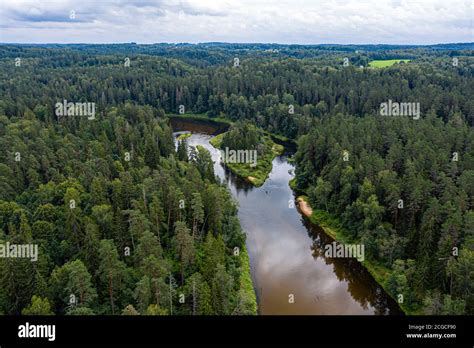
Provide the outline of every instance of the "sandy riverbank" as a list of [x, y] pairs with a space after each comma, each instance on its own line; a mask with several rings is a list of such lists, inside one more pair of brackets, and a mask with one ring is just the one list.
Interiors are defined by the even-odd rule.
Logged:
[[297, 200], [300, 211], [307, 217], [311, 217], [313, 211], [306, 200], [302, 197], [298, 197]]

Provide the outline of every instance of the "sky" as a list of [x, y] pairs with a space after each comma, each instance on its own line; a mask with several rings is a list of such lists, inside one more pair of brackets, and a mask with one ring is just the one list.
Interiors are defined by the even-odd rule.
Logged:
[[113, 43], [134, 42], [138, 43], [181, 42], [245, 42], [311, 44], [331, 43], [342, 44], [428, 44], [462, 42], [474, 42], [473, 24], [474, 0], [302, 0], [100, 0], [0, 0], [0, 43]]

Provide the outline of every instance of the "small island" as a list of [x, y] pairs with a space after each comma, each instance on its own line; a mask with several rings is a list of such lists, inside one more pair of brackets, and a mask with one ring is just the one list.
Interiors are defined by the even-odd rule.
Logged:
[[229, 131], [218, 135], [209, 141], [213, 146], [221, 151], [221, 162], [235, 174], [245, 179], [256, 187], [262, 186], [272, 169], [272, 162], [275, 157], [283, 153], [284, 146], [274, 143], [270, 137], [266, 135], [259, 129], [250, 123], [246, 122], [239, 122], [232, 125]]

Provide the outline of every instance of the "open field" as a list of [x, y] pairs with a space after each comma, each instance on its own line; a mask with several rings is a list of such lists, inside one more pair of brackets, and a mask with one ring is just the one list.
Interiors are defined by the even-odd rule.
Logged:
[[406, 63], [410, 61], [409, 59], [393, 59], [391, 60], [374, 60], [369, 63], [369, 66], [372, 67], [379, 68], [383, 68], [391, 66], [398, 63], [402, 62]]

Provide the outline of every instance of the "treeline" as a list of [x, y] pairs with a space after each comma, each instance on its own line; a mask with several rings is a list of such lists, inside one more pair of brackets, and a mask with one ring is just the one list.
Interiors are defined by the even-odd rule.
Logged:
[[235, 150], [255, 150], [259, 149], [261, 153], [264, 150], [259, 148], [263, 146], [263, 132], [248, 122], [238, 122], [230, 127], [229, 131], [226, 132], [222, 138], [221, 148], [227, 148]]
[[336, 215], [352, 241], [364, 243], [367, 258], [386, 267], [392, 272], [385, 285], [396, 300], [401, 293], [405, 305], [414, 309], [422, 307], [424, 312], [431, 314], [474, 314], [474, 133], [471, 127], [453, 120], [446, 124], [433, 114], [423, 120], [413, 120], [408, 118], [364, 117], [341, 116], [322, 119], [310, 132], [299, 139], [298, 150], [295, 156], [297, 187], [307, 192], [312, 207]]
[[210, 154], [202, 148], [191, 157], [178, 160], [171, 130], [167, 122], [151, 108], [125, 104], [92, 121], [79, 117], [62, 118], [60, 122], [46, 122], [44, 113], [27, 111], [22, 117], [0, 116], [0, 145], [4, 150], [0, 155], [0, 240], [2, 244], [39, 244], [38, 261], [14, 258], [0, 258], [0, 314], [140, 314], [155, 315], [178, 314], [255, 314], [255, 302], [251, 292], [241, 286], [245, 266], [243, 262], [245, 239], [237, 217], [237, 208], [228, 190], [215, 179]]
[[[340, 114], [360, 116], [379, 113], [381, 103], [391, 100], [401, 102], [419, 102], [422, 116], [433, 113], [446, 122], [454, 118], [474, 126], [473, 77], [473, 58], [468, 51], [459, 51], [457, 66], [453, 64], [451, 51], [439, 51], [424, 49], [405, 51], [404, 57], [413, 59], [410, 63], [398, 65], [387, 69], [359, 68], [360, 64], [365, 65], [373, 54], [328, 51], [320, 56], [304, 59], [240, 55], [239, 51], [220, 64], [204, 67], [189, 64], [182, 60], [145, 55], [107, 54], [112, 48], [104, 48], [104, 54], [92, 54], [87, 50], [98, 51], [98, 46], [79, 50], [34, 48], [4, 46], [0, 48], [2, 69], [5, 73], [0, 86], [3, 97], [0, 106], [6, 116], [23, 115], [27, 109], [43, 111], [51, 116], [55, 103], [65, 100], [95, 102], [102, 113], [110, 106], [121, 105], [128, 101], [152, 106], [170, 113], [177, 113], [182, 104], [186, 112], [207, 113], [212, 117], [222, 115], [233, 120], [250, 120], [268, 131], [295, 138], [309, 131], [315, 118]], [[382, 57], [393, 57], [397, 51], [376, 51]], [[347, 68], [342, 65], [346, 56], [351, 63]], [[15, 66], [15, 55], [20, 58], [21, 66]], [[126, 58], [130, 58], [130, 66], [126, 67]], [[207, 59], [196, 57], [200, 62]]]

